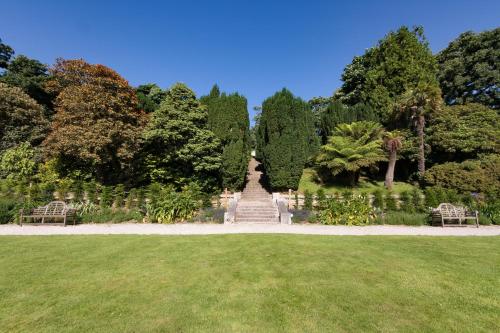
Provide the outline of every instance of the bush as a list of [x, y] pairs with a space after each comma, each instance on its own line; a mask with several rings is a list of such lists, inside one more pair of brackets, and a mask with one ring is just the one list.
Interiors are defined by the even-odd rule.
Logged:
[[1, 198], [0, 201], [0, 224], [2, 224], [9, 223], [14, 221], [17, 213], [16, 209], [18, 205], [18, 203], [16, 200], [12, 200], [7, 198]]
[[86, 194], [87, 200], [90, 203], [97, 204], [97, 187], [96, 183], [92, 181], [93, 182], [88, 182], [84, 184], [84, 190]]
[[398, 209], [397, 204], [397, 200], [393, 193], [389, 191], [385, 197], [385, 202], [386, 210], [389, 211], [397, 211]]
[[58, 200], [65, 201], [69, 193], [71, 188], [72, 188], [73, 182], [71, 179], [65, 178], [64, 179], [60, 179], [57, 184], [56, 193], [57, 191], [57, 196]]
[[424, 225], [428, 224], [428, 214], [422, 213], [418, 213], [396, 212], [392, 211], [387, 213], [376, 218], [376, 224], [399, 225], [410, 225], [414, 226], [419, 225]]
[[222, 208], [216, 208], [208, 207], [210, 208], [205, 208], [200, 210], [198, 214], [193, 218], [192, 218], [190, 222], [209, 223], [217, 223], [221, 224], [224, 223], [224, 216], [225, 210]]
[[199, 193], [193, 191], [188, 188], [184, 188], [182, 192], [176, 192], [171, 188], [166, 188], [161, 190], [161, 195], [155, 200], [148, 203], [148, 214], [153, 222], [164, 223], [173, 223], [179, 221], [188, 221], [194, 217], [196, 212], [200, 207]]
[[137, 194], [137, 190], [135, 189], [130, 189], [130, 190], [125, 202], [125, 207], [126, 209], [130, 209], [136, 207], [137, 207], [135, 200], [136, 200]]
[[334, 198], [330, 198], [325, 200], [322, 210], [318, 213], [318, 217], [321, 223], [330, 225], [334, 224], [357, 225], [363, 225], [370, 224], [374, 218], [374, 214], [365, 196], [363, 195], [354, 195], [349, 199], [345, 198], [341, 201]]
[[309, 211], [313, 209], [313, 198], [312, 194], [309, 190], [305, 190], [304, 195], [304, 203], [303, 207], [305, 210], [309, 210]]
[[321, 188], [317, 190], [317, 200], [316, 209], [321, 209], [323, 203], [325, 202], [326, 198], [325, 192], [324, 189]]
[[101, 187], [100, 202], [100, 206], [103, 208], [110, 207], [112, 204], [113, 200], [112, 195], [112, 191], [111, 187], [107, 186], [103, 186]]
[[141, 222], [143, 218], [143, 214], [137, 210], [112, 209], [109, 207], [101, 208], [94, 211], [80, 214], [78, 220], [82, 223], [119, 223], [133, 221], [137, 222]]
[[381, 210], [385, 209], [384, 208], [384, 198], [383, 193], [381, 190], [377, 189], [373, 194], [373, 199], [372, 206]]
[[450, 162], [434, 166], [427, 170], [424, 177], [426, 185], [431, 186], [437, 186], [449, 189], [454, 189], [460, 193], [469, 193], [471, 192], [486, 193], [493, 191], [499, 191], [500, 187], [500, 168], [497, 166], [500, 165], [500, 156], [494, 154], [481, 156], [479, 160], [468, 160], [461, 163]]
[[312, 215], [312, 211], [311, 210], [301, 209], [303, 210], [297, 209], [299, 210], [292, 210], [291, 213], [293, 214], [292, 218], [292, 222], [294, 223], [298, 223], [308, 221], [310, 216]]
[[416, 209], [414, 205], [413, 204], [413, 199], [412, 195], [409, 191], [405, 191], [400, 194], [401, 211], [408, 213], [415, 213]]
[[113, 206], [116, 208], [121, 208], [123, 205], [123, 203], [125, 195], [125, 189], [123, 184], [119, 184], [115, 187], [114, 192], [114, 201]]
[[416, 212], [423, 212], [424, 210], [423, 206], [422, 197], [421, 191], [416, 188], [414, 188], [411, 193], [412, 200], [412, 204]]
[[83, 184], [81, 181], [75, 181], [73, 185], [72, 192], [73, 190], [73, 197], [72, 201], [75, 202], [79, 202], [83, 201], [84, 197], [84, 193]]

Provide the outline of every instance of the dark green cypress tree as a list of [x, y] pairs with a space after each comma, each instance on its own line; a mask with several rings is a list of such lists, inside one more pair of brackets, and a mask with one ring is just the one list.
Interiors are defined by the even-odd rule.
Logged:
[[271, 187], [276, 190], [289, 188], [297, 189], [303, 169], [308, 158], [318, 150], [318, 139], [315, 133], [314, 124], [314, 118], [309, 104], [294, 95], [287, 88], [264, 100], [257, 135], [257, 149], [262, 160]]
[[218, 137], [222, 144], [223, 148], [221, 175], [222, 185], [232, 190], [236, 190], [240, 189], [244, 186], [246, 173], [250, 154], [249, 118], [246, 98], [236, 93], [232, 94], [221, 93], [218, 86], [214, 85], [209, 94], [201, 98], [201, 102], [207, 106], [208, 112], [208, 127]]

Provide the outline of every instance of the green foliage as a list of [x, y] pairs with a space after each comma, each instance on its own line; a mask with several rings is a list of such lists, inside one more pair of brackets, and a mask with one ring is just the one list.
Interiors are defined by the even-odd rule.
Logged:
[[342, 200], [338, 200], [335, 198], [330, 198], [326, 199], [321, 210], [319, 211], [318, 216], [319, 220], [322, 224], [333, 225], [341, 224], [348, 225], [366, 225], [372, 223], [374, 216], [372, 209], [368, 203], [367, 198], [363, 195], [353, 195], [353, 198], [345, 198]]
[[397, 211], [398, 209], [397, 200], [395, 196], [392, 192], [388, 192], [385, 197], [385, 206], [387, 211]]
[[0, 82], [0, 154], [5, 150], [16, 146], [22, 143], [27, 142], [34, 146], [39, 145], [45, 137], [49, 127], [49, 123], [43, 113], [43, 109], [38, 103], [19, 88], [7, 85], [7, 84]]
[[276, 190], [283, 189], [297, 189], [301, 175], [307, 160], [317, 151], [318, 143], [314, 128], [314, 118], [309, 105], [286, 89], [284, 89], [265, 100], [262, 107], [262, 111], [257, 132], [257, 154], [262, 160], [271, 187]]
[[126, 199], [125, 204], [125, 209], [132, 209], [130, 208], [141, 207], [139, 206], [138, 206], [136, 201], [137, 197], [137, 189], [133, 188], [132, 190], [131, 188]]
[[295, 192], [294, 195], [294, 209], [297, 210], [299, 209], [299, 196], [297, 192]]
[[18, 146], [5, 150], [0, 156], [0, 177], [4, 177], [12, 180], [21, 181], [30, 179], [35, 174], [36, 166], [35, 157], [36, 153], [29, 143], [23, 143]]
[[463, 104], [472, 102], [479, 103], [495, 109], [500, 108], [500, 98], [498, 93], [500, 78], [499, 58], [500, 28], [477, 33], [469, 31], [462, 34], [437, 55], [437, 59], [439, 67], [439, 81], [443, 92], [444, 98], [447, 104]]
[[97, 204], [97, 186], [95, 182], [93, 181], [89, 182], [87, 182], [83, 185], [87, 200], [88, 203]]
[[207, 127], [207, 111], [196, 98], [195, 94], [184, 84], [178, 83], [171, 87], [159, 108], [153, 112], [151, 119], [144, 133], [146, 157], [146, 170], [151, 181], [174, 185], [178, 189], [191, 182], [196, 181], [208, 192], [217, 189], [218, 175], [221, 164], [221, 148], [219, 139]]
[[138, 209], [143, 209], [143, 208], [145, 205], [145, 190], [141, 188], [137, 189], [137, 194], [136, 205]]
[[73, 196], [72, 202], [83, 202], [84, 200], [84, 193], [85, 195], [84, 189], [84, 185], [82, 181], [75, 181], [74, 180], [72, 188]]
[[461, 204], [463, 200], [461, 196], [458, 193], [458, 192], [452, 189], [448, 189], [437, 186], [433, 187], [427, 187], [425, 190], [425, 202], [427, 207], [435, 208], [441, 203]]
[[0, 82], [3, 82], [11, 86], [16, 86], [20, 88], [38, 103], [45, 106], [47, 108], [51, 107], [51, 97], [45, 90], [44, 85], [48, 77], [47, 66], [37, 60], [29, 58], [23, 55], [20, 55], [16, 57], [8, 64], [6, 72], [2, 75], [0, 75]]
[[358, 104], [351, 107], [347, 107], [337, 100], [330, 101], [324, 109], [320, 109], [317, 114], [318, 122], [317, 126], [319, 134], [321, 138], [322, 144], [326, 144], [328, 136], [331, 136], [337, 125], [344, 124], [344, 123], [349, 124], [353, 122], [364, 121], [369, 121], [378, 122], [379, 118], [378, 117], [370, 106], [362, 104]]
[[108, 207], [95, 210], [88, 213], [80, 214], [78, 220], [81, 223], [110, 223], [135, 222], [142, 222], [143, 218], [143, 214], [139, 211], [135, 210], [113, 209]]
[[372, 204], [374, 208], [379, 208], [377, 209], [383, 210], [384, 208], [384, 196], [382, 190], [379, 189], [374, 192], [373, 193], [373, 200]]
[[118, 184], [114, 189], [114, 200], [113, 207], [115, 208], [119, 208], [123, 207], [123, 203], [125, 196], [125, 189], [123, 184]]
[[500, 156], [496, 154], [487, 155], [481, 156], [479, 160], [468, 160], [461, 163], [449, 162], [434, 166], [428, 170], [425, 176], [425, 181], [428, 186], [438, 186], [451, 189], [454, 189], [463, 194], [473, 192], [486, 193], [494, 191], [499, 191], [500, 187]]
[[326, 195], [324, 189], [320, 188], [321, 189], [318, 189], [316, 193], [317, 203], [317, 209], [321, 209], [322, 206], [323, 208], [323, 205], [326, 199]]
[[0, 68], [7, 68], [8, 64], [10, 59], [14, 53], [14, 50], [8, 45], [3, 43], [0, 37]]
[[143, 111], [147, 113], [151, 113], [155, 111], [159, 106], [166, 96], [166, 92], [161, 89], [158, 85], [154, 84], [145, 84], [137, 87], [136, 91], [138, 103], [138, 108]]
[[364, 55], [355, 57], [350, 65], [345, 68], [342, 75], [343, 85], [334, 96], [347, 105], [354, 105], [360, 103], [371, 105], [377, 112], [380, 118], [384, 122], [388, 121], [392, 112], [392, 105], [402, 93], [423, 83], [437, 84], [437, 64], [425, 38], [421, 26], [411, 30], [403, 26], [395, 32], [391, 32], [379, 41], [378, 45], [367, 50]]
[[385, 154], [382, 148], [382, 127], [379, 123], [361, 121], [348, 124], [342, 124], [336, 127], [331, 137], [328, 138], [328, 143], [322, 147], [319, 154], [316, 159], [319, 167], [327, 170], [330, 174], [334, 176], [344, 172], [350, 176], [351, 185], [355, 185], [358, 181], [361, 170], [374, 165], [378, 162], [386, 160]]
[[161, 194], [162, 188], [161, 184], [157, 183], [151, 183], [148, 187], [147, 194], [147, 198], [149, 203], [154, 206], [159, 199]]
[[306, 210], [312, 210], [313, 208], [313, 197], [312, 193], [308, 190], [307, 189], [304, 193], [304, 201], [303, 208]]
[[411, 195], [412, 205], [414, 208], [416, 212], [420, 212], [424, 211], [422, 196], [422, 194], [420, 190], [416, 188], [415, 188], [411, 191]]
[[58, 181], [56, 188], [58, 200], [65, 201], [71, 189], [73, 184], [72, 180], [67, 178], [63, 178]]
[[16, 214], [16, 209], [18, 206], [18, 201], [14, 199], [0, 197], [0, 224], [3, 224], [13, 222], [15, 218]]
[[446, 153], [452, 154], [454, 160], [458, 154], [464, 154], [469, 157], [474, 158], [479, 154], [484, 153], [500, 153], [500, 147], [500, 117], [497, 111], [489, 108], [480, 104], [466, 104], [464, 105], [456, 105], [444, 108], [439, 112], [435, 113], [430, 120], [429, 134], [428, 141], [432, 146], [433, 150], [439, 155]]
[[111, 206], [113, 202], [112, 189], [110, 186], [101, 186], [100, 201], [100, 207], [102, 208], [106, 208]]
[[186, 187], [180, 192], [176, 192], [170, 187], [166, 187], [161, 190], [161, 196], [157, 200], [148, 203], [148, 214], [153, 222], [164, 223], [173, 223], [181, 221], [187, 221], [193, 218], [199, 208], [201, 208], [201, 203], [199, 199], [200, 195], [199, 191]]
[[403, 212], [410, 213], [412, 214], [416, 212], [416, 208], [413, 204], [413, 202], [412, 193], [408, 191], [405, 191], [401, 193], [399, 198], [400, 202], [400, 207]]
[[208, 112], [208, 127], [219, 139], [223, 148], [221, 173], [222, 179], [222, 185], [232, 190], [236, 190], [240, 189], [244, 186], [249, 157], [249, 152], [251, 147], [249, 129], [249, 118], [246, 98], [236, 93], [228, 95], [224, 93], [221, 94], [217, 85], [214, 85], [209, 95], [205, 96], [200, 99], [201, 103], [207, 106]]
[[377, 224], [398, 225], [402, 225], [419, 226], [428, 224], [428, 214], [420, 213], [403, 212], [399, 212], [391, 211], [383, 215], [377, 216], [375, 223]]

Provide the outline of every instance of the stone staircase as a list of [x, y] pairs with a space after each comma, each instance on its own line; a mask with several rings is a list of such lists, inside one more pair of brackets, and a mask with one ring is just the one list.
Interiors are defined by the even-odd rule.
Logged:
[[263, 177], [262, 172], [257, 170], [260, 164], [259, 162], [252, 158], [249, 163], [246, 186], [241, 195], [241, 198], [238, 202], [236, 208], [235, 223], [262, 223], [266, 224], [279, 223], [279, 214], [277, 206], [273, 202], [271, 194], [264, 189], [260, 182], [261, 178]]

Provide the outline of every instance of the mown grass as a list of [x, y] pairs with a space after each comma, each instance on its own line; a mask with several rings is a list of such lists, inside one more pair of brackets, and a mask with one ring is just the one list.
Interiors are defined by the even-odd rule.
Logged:
[[60, 236], [0, 237], [0, 327], [3, 332], [369, 332], [373, 331], [394, 332], [498, 332], [500, 328], [500, 238], [396, 237], [350, 237], [283, 235], [216, 235], [208, 236]]
[[[321, 184], [315, 180], [315, 170], [307, 168], [304, 170], [301, 178], [299, 184], [298, 192], [303, 193], [307, 190], [312, 193], [316, 193], [321, 188], [328, 194], [338, 193], [347, 190], [352, 190], [359, 193], [372, 193], [378, 190], [386, 191], [383, 181], [374, 181], [363, 178], [361, 178], [357, 186], [353, 188], [340, 184]], [[403, 182], [394, 182], [392, 193], [400, 193], [413, 190], [414, 186], [411, 184]]]

